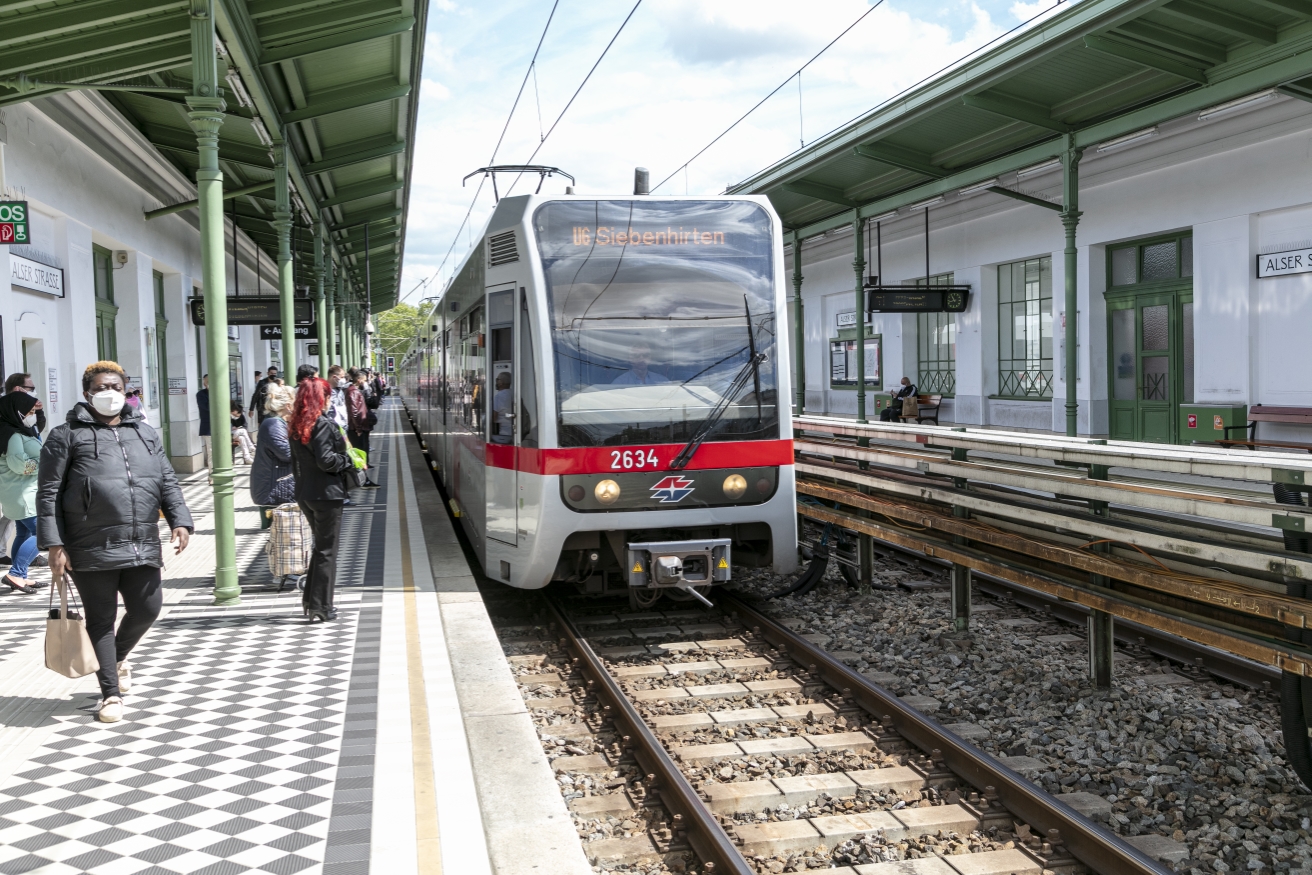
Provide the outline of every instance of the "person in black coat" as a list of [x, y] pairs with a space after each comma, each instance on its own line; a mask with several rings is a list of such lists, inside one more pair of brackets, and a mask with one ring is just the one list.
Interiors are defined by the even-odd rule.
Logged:
[[199, 415], [199, 434], [202, 444], [204, 466], [209, 473], [209, 484], [213, 485], [213, 459], [209, 399], [208, 374], [203, 376], [203, 388], [195, 394]]
[[[97, 675], [102, 695], [99, 717], [102, 722], [115, 722], [123, 717], [122, 693], [130, 689], [131, 677], [127, 656], [155, 621], [162, 607], [161, 569], [164, 557], [157, 524], [162, 510], [172, 534], [169, 543], [176, 542], [175, 555], [186, 548], [194, 525], [160, 437], [139, 412], [125, 405], [125, 373], [117, 363], [102, 360], [87, 367], [82, 378], [84, 399], [68, 412], [65, 423], [51, 430], [40, 453], [37, 492], [37, 535], [40, 548], [49, 550], [49, 567], [56, 582], [68, 571], [84, 605], [87, 631], [100, 664]], [[114, 627], [120, 595], [127, 610], [116, 634]]]
[[303, 606], [312, 623], [336, 619], [333, 597], [336, 569], [336, 556], [344, 501], [347, 496], [346, 472], [354, 468], [342, 429], [326, 414], [331, 396], [329, 384], [320, 378], [311, 378], [302, 382], [297, 390], [295, 406], [289, 425], [292, 468], [294, 474], [296, 499], [312, 530], [314, 545], [307, 574]]

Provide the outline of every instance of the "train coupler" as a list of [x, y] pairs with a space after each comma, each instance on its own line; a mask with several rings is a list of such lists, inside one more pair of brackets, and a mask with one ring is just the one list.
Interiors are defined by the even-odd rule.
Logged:
[[693, 587], [725, 582], [731, 580], [731, 540], [726, 538], [683, 541], [647, 542], [626, 544], [626, 563], [629, 587], [651, 588], [672, 587], [691, 592]]

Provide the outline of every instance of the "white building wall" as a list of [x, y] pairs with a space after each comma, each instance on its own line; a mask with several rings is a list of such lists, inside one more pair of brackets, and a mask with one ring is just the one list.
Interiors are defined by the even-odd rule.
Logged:
[[[1200, 122], [1193, 117], [1162, 125], [1159, 136], [1140, 145], [1104, 154], [1088, 149], [1081, 166], [1077, 269], [1079, 433], [1098, 435], [1108, 431], [1107, 246], [1140, 238], [1192, 229], [1194, 239], [1195, 403], [1267, 405], [1312, 406], [1312, 384], [1296, 356], [1312, 326], [1312, 273], [1259, 281], [1254, 274], [1257, 253], [1312, 245], [1312, 176], [1304, 167], [1312, 146], [1312, 106], [1294, 99], [1279, 99], [1223, 120]], [[1065, 428], [1064, 315], [1064, 231], [1056, 212], [987, 194], [948, 201], [930, 210], [930, 274], [953, 271], [956, 281], [972, 285], [970, 309], [957, 318], [957, 398], [944, 408], [944, 421], [1061, 431]], [[1050, 403], [997, 398], [998, 385], [997, 265], [1042, 256], [1051, 256], [1054, 312], [1054, 397]], [[829, 390], [824, 356], [838, 310], [852, 308], [851, 231], [804, 242], [803, 259], [808, 410], [838, 414], [854, 412], [849, 392]], [[884, 283], [908, 283], [926, 274], [924, 218], [917, 212], [881, 224]], [[885, 387], [897, 381], [896, 367], [916, 368], [914, 316], [875, 314], [871, 331], [884, 334]], [[1027, 193], [1059, 201], [1061, 174], [1057, 169], [1018, 184]], [[1309, 440], [1308, 428], [1261, 424], [1264, 437]]]
[[[80, 92], [0, 109], [0, 189], [7, 197], [29, 201], [33, 242], [21, 251], [28, 257], [52, 262], [65, 271], [65, 297], [61, 299], [0, 283], [0, 312], [4, 375], [23, 369], [24, 357], [47, 407], [50, 423], [57, 424], [81, 397], [81, 372], [97, 355], [92, 244], [126, 254], [126, 264], [114, 264], [118, 362], [136, 382], [146, 376], [146, 329], [155, 330], [154, 270], [164, 275], [169, 378], [183, 381], [182, 394], [165, 396], [171, 422], [171, 457], [184, 473], [199, 468], [201, 450], [194, 393], [199, 389], [198, 348], [186, 301], [202, 285], [198, 223], [194, 210], [147, 221], [143, 211], [196, 197], [193, 185], [101, 99], [90, 93]], [[257, 327], [242, 327], [245, 371], [267, 365], [267, 343], [256, 340]], [[254, 246], [246, 236], [238, 234], [243, 290], [255, 287]], [[262, 284], [273, 293], [276, 268], [266, 256], [261, 261]], [[11, 247], [0, 246], [0, 276], [9, 277]], [[158, 427], [162, 409], [146, 405], [148, 420]], [[231, 274], [231, 251], [225, 264]], [[233, 239], [230, 224], [224, 238]]]

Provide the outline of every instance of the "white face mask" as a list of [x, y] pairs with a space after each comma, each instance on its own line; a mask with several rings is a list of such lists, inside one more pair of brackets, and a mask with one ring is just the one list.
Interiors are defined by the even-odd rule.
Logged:
[[34, 412], [22, 418], [22, 422], [24, 426], [30, 428], [34, 426], [37, 420], [37, 416]]
[[91, 396], [90, 401], [95, 410], [105, 416], [116, 416], [125, 404], [126, 397], [123, 393], [110, 389], [106, 389]]
[[337, 381], [337, 388], [345, 388], [349, 385], [349, 381], [343, 378], [339, 378]]

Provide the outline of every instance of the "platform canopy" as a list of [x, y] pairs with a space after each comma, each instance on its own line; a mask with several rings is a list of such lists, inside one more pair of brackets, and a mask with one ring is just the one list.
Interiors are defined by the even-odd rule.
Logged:
[[[1106, 147], [1116, 139], [1150, 135], [1155, 125], [1275, 89], [1293, 98], [1312, 99], [1312, 0], [1084, 0], [901, 95], [728, 190], [732, 194], [766, 194], [788, 228], [807, 238], [852, 222], [854, 208], [866, 219], [984, 184], [1001, 175], [1044, 165], [1069, 148]], [[1019, 196], [1001, 183], [988, 196]]]
[[[281, 135], [287, 141], [296, 225], [293, 235], [298, 285], [310, 285], [313, 274], [311, 226], [322, 214], [356, 300], [364, 299], [366, 257], [369, 261], [373, 311], [388, 309], [397, 301], [404, 241], [427, 4], [426, 0], [215, 0], [215, 19], [226, 71], [226, 118], [220, 132], [219, 152], [225, 192], [252, 189], [235, 200], [238, 225], [275, 261], [278, 241], [271, 225], [274, 207], [272, 139]], [[21, 0], [0, 5], [0, 106], [92, 85], [112, 87], [97, 89], [152, 143], [193, 181], [197, 165], [196, 134], [189, 125], [185, 97], [191, 89], [190, 4], [185, 0]], [[365, 252], [365, 222], [369, 223], [369, 253]], [[224, 213], [231, 217], [234, 200], [228, 200]]]

